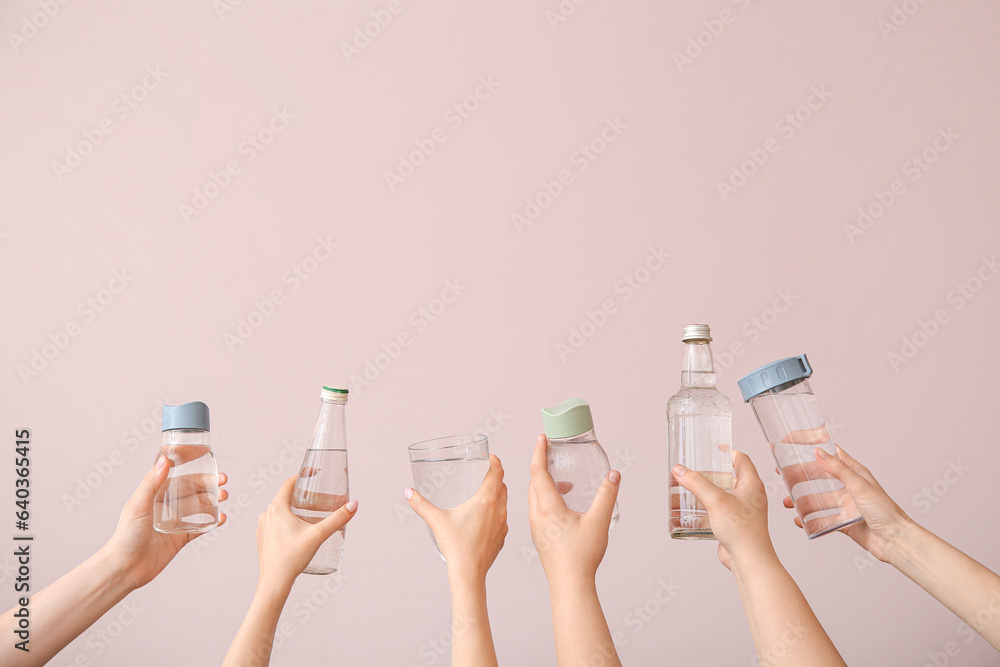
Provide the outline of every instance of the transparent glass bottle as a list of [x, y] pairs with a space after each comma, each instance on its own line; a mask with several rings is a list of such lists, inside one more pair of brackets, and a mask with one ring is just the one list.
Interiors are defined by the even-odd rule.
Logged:
[[[733, 483], [732, 449], [732, 412], [730, 400], [717, 389], [710, 343], [712, 339], [708, 325], [686, 325], [682, 339], [685, 344], [682, 363], [681, 388], [667, 403], [669, 471], [678, 464], [699, 472], [726, 492], [731, 491]], [[711, 529], [708, 513], [694, 495], [678, 485], [672, 473], [668, 471], [670, 482], [670, 536], [679, 539], [716, 539]]]
[[[610, 469], [608, 456], [596, 438], [591, 410], [587, 402], [579, 398], [571, 398], [554, 407], [542, 409], [544, 429], [548, 442], [548, 466], [549, 472], [568, 507], [576, 512], [586, 512]], [[610, 523], [612, 528], [620, 517], [617, 503]]]
[[162, 443], [160, 454], [166, 457], [171, 468], [168, 476], [155, 495], [153, 509], [153, 528], [162, 533], [204, 533], [218, 525], [218, 473], [217, 464], [209, 442], [210, 423], [208, 406], [200, 401], [176, 406], [162, 406]]
[[[349, 502], [348, 456], [347, 458], [345, 411], [348, 398], [348, 390], [323, 386], [321, 393], [321, 407], [310, 446], [305, 454], [300, 472], [292, 493], [291, 506], [293, 513], [311, 524], [318, 522]], [[323, 543], [303, 572], [307, 574], [331, 574], [340, 568], [345, 538], [345, 528], [341, 528]]]

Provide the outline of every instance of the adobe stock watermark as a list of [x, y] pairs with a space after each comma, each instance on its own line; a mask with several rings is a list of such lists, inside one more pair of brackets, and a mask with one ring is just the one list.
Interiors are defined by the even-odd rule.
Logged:
[[288, 295], [299, 290], [305, 282], [317, 273], [322, 266], [332, 258], [340, 246], [332, 240], [331, 234], [324, 237], [317, 237], [316, 242], [312, 249], [283, 272], [280, 278], [281, 287], [272, 288], [262, 297], [254, 300], [250, 311], [238, 318], [234, 330], [223, 332], [223, 341], [231, 354], [248, 340], [287, 302]]
[[467, 289], [467, 285], [462, 284], [457, 276], [447, 280], [437, 296], [410, 313], [407, 319], [408, 324], [386, 342], [380, 342], [380, 351], [365, 360], [363, 370], [350, 376], [351, 392], [359, 393], [371, 387], [391, 366], [400, 356], [404, 350], [414, 344], [417, 338], [428, 330], [432, 324], [441, 318]]
[[371, 18], [363, 23], [355, 26], [352, 37], [350, 41], [341, 41], [339, 47], [347, 63], [351, 62], [356, 57], [360, 55], [394, 22], [395, 18], [405, 10], [404, 0], [389, 0], [384, 9], [376, 9], [369, 12]]
[[639, 265], [626, 273], [612, 286], [613, 296], [603, 299], [595, 308], [586, 310], [581, 321], [569, 327], [568, 337], [555, 343], [555, 352], [564, 364], [591, 340], [608, 322], [613, 315], [619, 312], [620, 307], [632, 299], [651, 280], [652, 276], [664, 267], [671, 255], [663, 250], [663, 246], [648, 246], [647, 255]]
[[865, 205], [858, 207], [855, 222], [843, 224], [843, 229], [849, 242], [853, 245], [856, 238], [864, 234], [876, 224], [889, 210], [898, 201], [908, 192], [907, 182], [916, 183], [939, 160], [941, 156], [952, 148], [960, 137], [952, 128], [938, 127], [936, 136], [926, 147], [903, 162], [900, 168], [904, 177], [892, 180], [884, 190], [876, 189], [873, 193], [873, 198]]
[[[683, 74], [685, 69], [695, 63], [722, 35], [728, 27], [736, 22], [738, 14], [729, 8], [723, 8], [717, 17], [703, 20], [701, 29], [694, 36], [689, 36], [683, 49], [674, 51], [671, 56], [679, 72]], [[732, 0], [733, 4], [742, 12], [749, 8], [752, 4], [751, 0]]]
[[[133, 425], [121, 434], [119, 441], [121, 446], [113, 449], [105, 456], [91, 463], [91, 469], [76, 478], [72, 493], [63, 493], [60, 498], [68, 514], [72, 515], [75, 510], [83, 506], [84, 502], [94, 495], [127, 459], [129, 455], [134, 453], [155, 434], [160, 435], [162, 409], [170, 398], [157, 399], [150, 414]], [[150, 448], [148, 455], [151, 466], [156, 454], [156, 448]]]
[[79, 336], [85, 326], [91, 323], [112, 304], [134, 279], [128, 267], [113, 271], [106, 285], [79, 303], [76, 309], [76, 317], [68, 319], [54, 331], [47, 334], [47, 341], [31, 350], [27, 364], [18, 364], [17, 371], [23, 385], [27, 386], [53, 363], [68, 346], [73, 339]]
[[224, 191], [230, 187], [235, 177], [242, 173], [244, 168], [258, 158], [289, 126], [296, 117], [286, 106], [272, 108], [270, 118], [254, 132], [248, 135], [236, 148], [236, 157], [227, 160], [220, 170], [209, 170], [207, 181], [202, 185], [194, 188], [190, 201], [179, 202], [178, 209], [182, 221], [188, 222], [194, 217], [201, 215]]
[[57, 16], [62, 12], [64, 6], [69, 4], [70, 0], [37, 0], [38, 10], [21, 17], [17, 32], [11, 31], [7, 33], [8, 40], [15, 54], [19, 54], [21, 49], [33, 39]]
[[908, 24], [911, 19], [917, 15], [928, 0], [904, 0], [901, 2], [893, 4], [892, 10], [887, 14], [882, 16], [876, 22], [876, 26], [885, 41], [893, 35]]
[[169, 74], [163, 71], [159, 65], [147, 67], [140, 80], [125, 92], [114, 98], [110, 105], [110, 115], [104, 117], [92, 127], [83, 128], [81, 139], [65, 146], [63, 161], [56, 160], [52, 162], [53, 173], [59, 183], [84, 163], [85, 159], [94, 153], [98, 146], [119, 127], [118, 123], [126, 121], [139, 106], [148, 98], [149, 94], [159, 87]]
[[791, 309], [801, 297], [790, 287], [775, 290], [773, 299], [770, 304], [743, 322], [739, 329], [741, 338], [726, 345], [717, 344], [714, 356], [717, 377], [733, 366], [736, 360], [745, 354], [748, 350], [748, 346], [755, 344], [765, 332], [769, 331], [780, 318]]
[[396, 168], [392, 170], [384, 170], [383, 175], [390, 192], [394, 192], [417, 172], [449, 137], [449, 133], [454, 134], [467, 122], [486, 100], [490, 99], [501, 85], [491, 74], [479, 76], [477, 85], [470, 93], [444, 111], [441, 116], [444, 126], [435, 127], [425, 136], [412, 140], [415, 148], [398, 155]]
[[550, 28], [554, 31], [576, 14], [578, 8], [586, 4], [588, 0], [561, 0], [559, 3], [545, 10], [544, 16]]
[[[287, 611], [281, 618], [290, 617], [294, 620], [282, 620], [276, 628], [273, 644], [273, 650], [277, 651], [318, 613], [324, 607], [331, 601], [350, 579], [348, 575], [338, 571], [330, 574], [317, 577], [310, 577], [310, 580], [322, 579], [322, 583], [309, 592], [304, 594], [287, 606]], [[265, 654], [260, 658], [266, 658]]]
[[780, 638], [764, 650], [759, 651], [750, 661], [753, 667], [767, 667], [782, 664], [782, 660], [787, 654], [789, 650], [809, 633], [808, 629], [797, 620], [786, 622], [784, 626], [784, 631]]
[[107, 657], [97, 661], [92, 658], [101, 658], [137, 621], [139, 617], [145, 610], [138, 606], [137, 600], [131, 599], [122, 602], [102, 617], [105, 621], [101, 626], [90, 631], [85, 635], [84, 644], [87, 650], [78, 652], [69, 663], [65, 667], [93, 667], [106, 663]]
[[579, 145], [569, 158], [569, 167], [559, 169], [550, 180], [543, 180], [539, 189], [532, 195], [526, 196], [524, 207], [510, 216], [516, 232], [521, 233], [539, 219], [543, 213], [548, 209], [563, 195], [567, 188], [575, 183], [577, 175], [584, 172], [605, 153], [610, 145], [616, 142], [629, 126], [622, 121], [618, 115], [613, 118], [606, 117], [600, 130], [589, 140]]
[[887, 352], [887, 360], [894, 373], [898, 373], [901, 367], [913, 361], [918, 355], [940, 332], [943, 327], [952, 321], [954, 315], [966, 307], [1000, 271], [994, 252], [990, 257], [982, 256], [979, 264], [969, 277], [954, 286], [945, 296], [945, 303], [935, 309], [927, 319], [918, 318], [912, 333], [902, 336], [900, 347]]
[[811, 86], [807, 95], [803, 102], [790, 111], [781, 116], [773, 126], [779, 137], [770, 136], [766, 138], [757, 146], [746, 149], [747, 158], [731, 165], [727, 179], [716, 181], [716, 187], [722, 201], [725, 202], [747, 184], [782, 146], [784, 142], [791, 140], [814, 116], [819, 110], [823, 109], [834, 95], [823, 84], [819, 86]]
[[212, 0], [212, 7], [220, 21], [224, 21], [228, 15], [234, 12], [245, 3], [245, 0]]

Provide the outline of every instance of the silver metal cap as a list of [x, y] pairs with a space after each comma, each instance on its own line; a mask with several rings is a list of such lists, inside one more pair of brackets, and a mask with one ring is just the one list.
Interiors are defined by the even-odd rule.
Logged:
[[682, 341], [683, 342], [702, 340], [710, 342], [713, 340], [711, 336], [709, 326], [704, 324], [692, 324], [685, 326]]

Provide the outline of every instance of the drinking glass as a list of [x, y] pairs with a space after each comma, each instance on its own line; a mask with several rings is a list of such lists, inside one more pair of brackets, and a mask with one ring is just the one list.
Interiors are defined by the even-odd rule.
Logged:
[[[422, 497], [441, 509], [451, 509], [470, 499], [479, 489], [490, 466], [488, 439], [486, 435], [473, 434], [438, 438], [413, 444], [408, 449], [415, 488]], [[439, 555], [443, 558], [432, 531], [427, 527]]]

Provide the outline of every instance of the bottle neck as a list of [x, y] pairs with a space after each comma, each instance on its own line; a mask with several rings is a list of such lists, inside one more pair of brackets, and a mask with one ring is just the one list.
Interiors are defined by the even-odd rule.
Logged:
[[167, 445], [202, 446], [208, 448], [210, 447], [210, 435], [208, 431], [197, 429], [174, 429], [162, 432], [162, 445]]
[[682, 388], [712, 388], [716, 387], [716, 381], [710, 344], [706, 341], [690, 341], [685, 344], [682, 363], [681, 382]]
[[549, 445], [580, 444], [589, 444], [597, 441], [594, 429], [591, 429], [584, 433], [563, 438], [548, 437]]
[[345, 413], [346, 403], [338, 401], [329, 401], [323, 400], [309, 449], [321, 449], [346, 450], [346, 426]]

